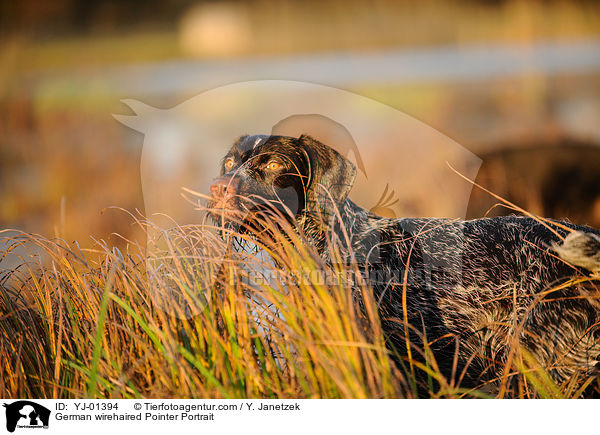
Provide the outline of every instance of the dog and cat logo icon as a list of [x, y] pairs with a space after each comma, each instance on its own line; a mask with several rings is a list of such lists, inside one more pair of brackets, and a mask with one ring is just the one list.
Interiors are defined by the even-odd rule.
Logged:
[[6, 428], [10, 433], [14, 432], [16, 428], [23, 429], [48, 428], [51, 411], [45, 407], [34, 402], [25, 400], [21, 400], [8, 404], [2, 404], [6, 409]]

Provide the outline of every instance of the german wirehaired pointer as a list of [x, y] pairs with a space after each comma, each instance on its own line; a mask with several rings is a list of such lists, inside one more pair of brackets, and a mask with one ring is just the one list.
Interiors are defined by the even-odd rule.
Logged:
[[[367, 271], [389, 347], [396, 356], [396, 361], [403, 361], [410, 347], [430, 349], [442, 374], [466, 386], [493, 382], [502, 376], [516, 339], [541, 364], [549, 370], [555, 381], [562, 382], [577, 374], [582, 377], [597, 376], [600, 353], [600, 282], [594, 274], [600, 273], [600, 231], [568, 223], [513, 216], [461, 221], [437, 218], [382, 218], [359, 207], [348, 198], [356, 173], [354, 165], [331, 148], [308, 136], [295, 137], [255, 135], [240, 137], [224, 158], [220, 174], [211, 187], [213, 199], [209, 205], [220, 222], [230, 213], [242, 211], [250, 214], [271, 209], [286, 214], [306, 240], [326, 262], [331, 260], [329, 247], [333, 238], [352, 262]], [[405, 330], [404, 317], [410, 326]]]

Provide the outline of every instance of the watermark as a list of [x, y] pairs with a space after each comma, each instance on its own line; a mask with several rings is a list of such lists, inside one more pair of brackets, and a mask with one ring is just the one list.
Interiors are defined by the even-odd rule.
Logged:
[[[451, 139], [427, 125], [396, 109], [360, 95], [331, 87], [294, 81], [261, 80], [227, 85], [204, 92], [170, 109], [159, 109], [135, 100], [122, 100], [135, 114], [113, 116], [122, 123], [145, 135], [140, 168], [146, 215], [149, 221], [147, 255], [154, 271], [162, 267], [169, 229], [206, 225], [208, 221], [206, 213], [190, 199], [186, 192], [198, 192], [203, 195], [211, 196], [211, 183], [219, 174], [222, 160], [236, 140], [243, 135], [309, 136], [333, 149], [357, 169], [349, 197], [363, 209], [385, 218], [441, 216], [460, 219], [465, 217], [472, 185], [457, 176], [453, 168], [473, 180], [481, 163], [479, 158]], [[413, 274], [407, 279], [425, 279], [431, 271], [445, 268], [436, 258], [425, 258], [427, 265], [420, 278]], [[155, 299], [168, 310], [173, 300], [159, 284]], [[272, 267], [259, 266], [254, 272], [250, 271], [251, 280], [269, 272]], [[405, 281], [400, 268], [391, 272], [395, 277], [385, 278], [399, 284]], [[371, 255], [375, 258], [384, 240], [373, 240]], [[226, 262], [226, 252], [205, 252], [213, 259], [220, 256]], [[422, 243], [436, 243], [429, 239]]]
[[308, 268], [292, 270], [273, 269], [259, 270], [251, 267], [236, 275], [235, 279], [246, 288], [254, 287], [263, 284], [278, 283], [284, 286], [297, 286], [320, 285], [330, 287], [345, 283], [358, 287], [362, 283], [378, 284], [395, 288], [406, 286], [425, 288], [439, 280], [449, 283], [460, 283], [462, 279], [460, 270], [437, 268], [429, 264], [422, 268], [411, 268], [408, 274], [406, 269], [394, 269], [381, 264], [372, 264], [365, 268], [361, 268], [350, 265], [343, 265], [320, 269]]
[[49, 409], [35, 402], [27, 400], [20, 400], [15, 402], [4, 404], [6, 419], [6, 427], [7, 431], [12, 433], [17, 429], [48, 429], [51, 412]]

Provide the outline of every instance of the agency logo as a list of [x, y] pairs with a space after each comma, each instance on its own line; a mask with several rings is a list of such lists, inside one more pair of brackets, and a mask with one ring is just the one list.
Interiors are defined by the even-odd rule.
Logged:
[[6, 427], [9, 432], [14, 432], [16, 428], [25, 429], [48, 428], [51, 411], [43, 406], [31, 401], [23, 400], [3, 405], [6, 409]]
[[[136, 100], [122, 100], [134, 114], [112, 115], [120, 122], [144, 135], [140, 166], [141, 181], [145, 210], [144, 227], [147, 237], [146, 251], [149, 271], [164, 269], [163, 252], [172, 227], [176, 231], [208, 223], [206, 200], [224, 157], [242, 135], [309, 136], [334, 150], [356, 167], [357, 173], [352, 185], [351, 198], [355, 204], [382, 217], [393, 218], [400, 216], [422, 217], [437, 216], [464, 219], [472, 186], [456, 175], [452, 167], [470, 179], [474, 179], [481, 163], [480, 159], [462, 146], [431, 127], [389, 106], [351, 92], [316, 84], [281, 80], [259, 80], [231, 84], [206, 91], [167, 109], [156, 108]], [[151, 272], [148, 276], [150, 294], [155, 304], [175, 316], [189, 316], [192, 311], [188, 305], [189, 293], [182, 294], [180, 286], [170, 282], [172, 278]], [[254, 263], [247, 273], [254, 277], [274, 277], [269, 255], [252, 255]], [[427, 271], [423, 272], [423, 280], [446, 267], [446, 257], [441, 265], [437, 258], [427, 256]], [[302, 201], [297, 191], [290, 187], [285, 194], [289, 211]], [[386, 242], [371, 240], [370, 258], [379, 258], [377, 251]], [[201, 306], [205, 304], [206, 298], [203, 292], [195, 302]], [[461, 263], [461, 253], [457, 250], [456, 262]], [[415, 228], [406, 228], [407, 233], [412, 233]], [[420, 246], [424, 247], [425, 240], [420, 240]], [[215, 256], [227, 255], [216, 251]]]

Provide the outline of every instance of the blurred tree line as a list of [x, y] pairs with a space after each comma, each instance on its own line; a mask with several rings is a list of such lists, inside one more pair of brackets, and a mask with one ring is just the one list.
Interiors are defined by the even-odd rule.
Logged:
[[[407, 12], [422, 7], [424, 3], [441, 3], [434, 0], [375, 1], [343, 0], [304, 1], [300, 0], [245, 0], [210, 1], [188, 0], [56, 0], [50, 1], [38, 0], [0, 1], [0, 32], [5, 35], [20, 33], [32, 34], [36, 36], [61, 35], [72, 33], [83, 33], [106, 32], [127, 29], [128, 25], [133, 27], [172, 28], [185, 11], [195, 5], [224, 3], [241, 4], [251, 9], [261, 10], [284, 7], [296, 9], [300, 6], [317, 10], [321, 7], [328, 9], [334, 8], [360, 9], [366, 5], [372, 4], [374, 8], [384, 7], [388, 4], [405, 8]], [[527, 3], [529, 0], [452, 0], [440, 2], [445, 4], [451, 3], [468, 6], [496, 7], [500, 8], [509, 3]], [[594, 0], [572, 0], [568, 2], [571, 6], [595, 6], [598, 2]], [[552, 0], [539, 0], [535, 2], [543, 6], [558, 1]]]

